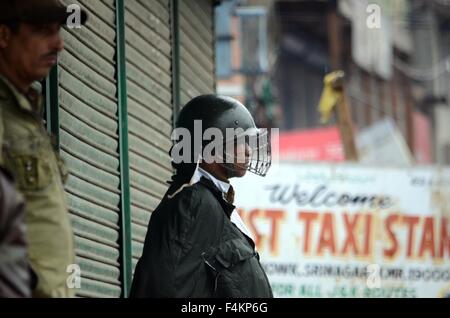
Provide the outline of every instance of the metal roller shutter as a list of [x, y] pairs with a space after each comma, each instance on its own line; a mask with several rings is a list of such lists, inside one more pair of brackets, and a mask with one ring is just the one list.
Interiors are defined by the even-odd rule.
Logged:
[[138, 259], [141, 256], [148, 223], [152, 212], [157, 205], [167, 189], [167, 184], [172, 172], [168, 153], [171, 146], [170, 136], [172, 127], [172, 107], [171, 40], [170, 9], [169, 0], [134, 0], [125, 2], [125, 27], [128, 107], [129, 149], [132, 236], [132, 256], [133, 272]]
[[214, 92], [215, 79], [214, 52], [214, 26], [213, 1], [209, 0], [179, 1], [179, 16], [180, 60], [180, 99], [181, 105], [185, 105], [191, 98], [201, 94], [210, 93]]
[[77, 295], [83, 297], [119, 297], [121, 292], [119, 260], [120, 250], [118, 242], [119, 235], [120, 189], [119, 159], [118, 110], [115, 57], [116, 51], [115, 0], [94, 1], [86, 0], [64, 0], [66, 4], [78, 3], [88, 10], [90, 16], [87, 25], [80, 29], [62, 31], [66, 46], [66, 50], [61, 55], [59, 67], [60, 137], [61, 154], [72, 172], [67, 185], [68, 201], [75, 234], [76, 254], [76, 262], [81, 268], [81, 289], [77, 291]]

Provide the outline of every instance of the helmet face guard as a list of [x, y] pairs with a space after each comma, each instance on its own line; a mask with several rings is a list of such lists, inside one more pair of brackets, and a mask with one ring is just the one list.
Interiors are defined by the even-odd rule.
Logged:
[[256, 147], [252, 150], [252, 154], [249, 167], [248, 165], [248, 171], [253, 173], [265, 177], [272, 163], [271, 142], [271, 137], [267, 129], [263, 129], [263, 131], [258, 133]]
[[254, 128], [245, 132], [244, 134], [238, 135], [232, 140], [228, 140], [225, 142], [224, 153], [223, 159], [222, 165], [230, 172], [242, 171], [244, 169], [257, 175], [265, 177], [271, 165], [272, 160], [271, 149], [271, 140], [270, 135], [267, 129], [258, 129]]

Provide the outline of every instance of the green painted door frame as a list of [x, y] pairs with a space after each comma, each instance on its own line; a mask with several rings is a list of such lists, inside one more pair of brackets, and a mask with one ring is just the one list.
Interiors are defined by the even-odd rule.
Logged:
[[116, 33], [117, 83], [118, 85], [119, 133], [121, 194], [120, 238], [121, 254], [122, 297], [128, 298], [132, 281], [132, 245], [131, 222], [131, 209], [130, 188], [129, 165], [128, 123], [127, 94], [126, 57], [125, 29], [124, 12], [124, 0], [116, 0]]
[[59, 88], [58, 75], [59, 69], [57, 64], [51, 70], [45, 82], [46, 88], [45, 90], [46, 94], [45, 102], [46, 112], [46, 120], [47, 130], [54, 140], [53, 139], [55, 149], [59, 152], [60, 143], [59, 132]]
[[179, 12], [179, 0], [170, 0], [171, 12], [171, 20], [172, 48], [172, 89], [173, 111], [173, 126], [175, 129], [176, 119], [181, 108], [180, 101], [180, 51]]

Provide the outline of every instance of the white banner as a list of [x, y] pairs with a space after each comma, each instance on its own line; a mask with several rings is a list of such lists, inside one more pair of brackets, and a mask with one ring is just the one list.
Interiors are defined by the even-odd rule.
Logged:
[[260, 255], [276, 297], [450, 297], [450, 169], [418, 168], [409, 169], [391, 168], [373, 168], [356, 165], [302, 164], [284, 164], [269, 172], [267, 177], [263, 178], [250, 174], [233, 182], [236, 192], [236, 203], [242, 218], [254, 235]]

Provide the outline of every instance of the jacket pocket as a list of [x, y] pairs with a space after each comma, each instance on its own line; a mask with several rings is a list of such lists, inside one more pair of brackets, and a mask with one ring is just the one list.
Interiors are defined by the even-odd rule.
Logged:
[[246, 286], [247, 276], [252, 274], [253, 262], [252, 261], [257, 256], [256, 252], [242, 241], [242, 239], [235, 239], [226, 241], [215, 247], [211, 248], [202, 254], [204, 262], [213, 280], [212, 286], [215, 297], [226, 298], [231, 297], [233, 298], [248, 297], [247, 292], [249, 286]]
[[16, 175], [18, 184], [21, 190], [26, 191], [36, 191], [45, 189], [49, 185], [51, 181], [51, 171], [50, 166], [45, 158], [38, 155], [17, 155], [12, 158], [14, 166], [16, 170]]
[[19, 188], [23, 191], [37, 191], [42, 190], [49, 186], [52, 180], [52, 172], [48, 156], [45, 152], [42, 143], [38, 140], [29, 139], [20, 144], [16, 142], [14, 146], [7, 148], [6, 161], [6, 166], [15, 176]]

